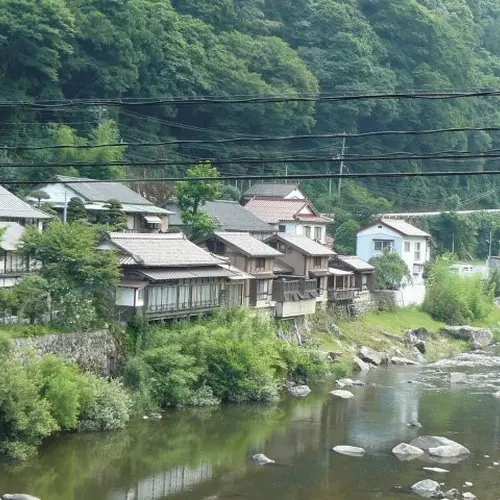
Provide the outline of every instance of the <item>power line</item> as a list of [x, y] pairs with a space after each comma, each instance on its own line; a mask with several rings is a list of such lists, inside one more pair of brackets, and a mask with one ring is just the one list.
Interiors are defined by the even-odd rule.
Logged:
[[[246, 175], [210, 177], [205, 176], [195, 177], [167, 177], [108, 179], [79, 179], [70, 181], [69, 184], [90, 183], [114, 183], [118, 182], [122, 183], [165, 182], [175, 182], [188, 180], [193, 182], [206, 181], [223, 181], [246, 180], [267, 180], [328, 179], [332, 178], [336, 179], [385, 178], [402, 178], [425, 177], [473, 176], [492, 175], [500, 175], [500, 170], [484, 171], [468, 170], [466, 171], [441, 171], [419, 172], [385, 172], [363, 173], [348, 173], [340, 174], [336, 173], [324, 174], [296, 174], [288, 175], [284, 174], [262, 175]], [[40, 184], [49, 183], [51, 180], [24, 180], [12, 181], [9, 180], [0, 182], [5, 185], [11, 185]]]
[[[482, 159], [487, 160], [500, 158], [500, 151], [496, 149], [480, 153], [464, 152], [451, 152], [422, 154], [402, 153], [379, 155], [359, 155], [345, 156], [344, 160], [348, 159], [350, 163], [355, 162], [379, 162], [401, 160], [433, 160], [438, 161], [455, 160], [460, 161], [472, 159]], [[96, 167], [116, 166], [131, 167], [164, 166], [169, 165], [174, 166], [193, 165], [193, 161], [160, 160], [133, 162], [125, 161], [87, 162], [83, 161], [63, 162], [11, 163], [0, 163], [0, 168], [33, 168]], [[341, 158], [333, 158], [329, 156], [309, 156], [278, 157], [239, 157], [227, 159], [207, 158], [197, 161], [220, 165], [256, 164], [304, 163], [341, 162]]]
[[272, 142], [298, 140], [325, 139], [331, 139], [333, 138], [344, 139], [370, 137], [377, 136], [400, 135], [429, 135], [445, 133], [468, 132], [480, 131], [489, 132], [496, 132], [500, 131], [500, 127], [455, 127], [451, 128], [432, 129], [422, 130], [390, 130], [355, 133], [304, 134], [300, 135], [276, 136], [236, 137], [221, 139], [175, 139], [157, 142], [125, 142], [100, 144], [58, 145], [22, 146], [0, 146], [0, 150], [15, 150], [26, 151], [31, 150], [70, 149], [92, 149], [112, 147], [154, 147], [171, 145], [194, 144], [219, 144], [249, 142]]
[[411, 99], [433, 100], [500, 96], [500, 90], [496, 89], [487, 90], [458, 92], [420, 92], [398, 93], [373, 93], [333, 95], [323, 94], [313, 95], [307, 94], [255, 96], [242, 98], [211, 97], [171, 98], [141, 98], [87, 99], [38, 100], [28, 101], [0, 101], [0, 107], [24, 107], [39, 110], [54, 108], [65, 108], [83, 105], [140, 107], [158, 105], [177, 105], [212, 104], [262, 104], [296, 102], [327, 102], [352, 101], [374, 99], [380, 100]]

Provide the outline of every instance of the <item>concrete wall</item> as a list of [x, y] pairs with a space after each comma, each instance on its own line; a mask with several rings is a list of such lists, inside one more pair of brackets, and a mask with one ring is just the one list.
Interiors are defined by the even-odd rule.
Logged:
[[115, 373], [124, 360], [121, 350], [111, 333], [107, 330], [100, 331], [65, 334], [48, 335], [30, 338], [20, 338], [14, 340], [14, 350], [26, 362], [30, 359], [39, 359], [46, 355], [52, 354], [66, 360], [74, 361], [84, 370], [104, 376], [109, 376]]

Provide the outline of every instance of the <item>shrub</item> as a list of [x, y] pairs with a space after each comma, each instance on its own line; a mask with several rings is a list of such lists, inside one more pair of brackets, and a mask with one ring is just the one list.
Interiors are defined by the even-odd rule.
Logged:
[[408, 267], [401, 257], [396, 253], [387, 249], [380, 255], [369, 260], [370, 262], [375, 268], [375, 288], [379, 290], [396, 290], [400, 288], [401, 284], [405, 281], [409, 281], [411, 277]]
[[467, 277], [462, 277], [452, 272], [449, 267], [449, 260], [441, 259], [434, 264], [430, 270], [425, 299], [423, 305], [423, 310], [432, 316], [435, 320], [457, 325], [485, 319], [491, 311], [494, 291], [486, 291], [479, 276]]

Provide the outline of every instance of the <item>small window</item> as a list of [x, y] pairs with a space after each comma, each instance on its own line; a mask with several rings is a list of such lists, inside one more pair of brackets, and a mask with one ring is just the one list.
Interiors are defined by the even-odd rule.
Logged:
[[320, 268], [322, 265], [322, 258], [320, 257], [314, 257], [314, 268]]
[[305, 236], [310, 238], [311, 236], [311, 227], [309, 226], [304, 226], [304, 232]]
[[410, 252], [411, 250], [411, 243], [408, 241], [406, 241], [405, 244], [405, 252]]
[[391, 250], [393, 247], [393, 240], [375, 240], [374, 243], [374, 250], [377, 251], [382, 251], [386, 249]]
[[281, 232], [286, 232], [286, 226], [284, 225], [279, 225], [278, 227], [278, 231]]
[[322, 238], [322, 228], [320, 227], [315, 227], [314, 230], [314, 239], [318, 241], [320, 241]]
[[144, 297], [145, 293], [144, 292], [144, 288], [140, 289], [139, 288], [137, 295], [137, 300], [140, 301], [144, 301]]
[[267, 280], [261, 280], [257, 281], [257, 300], [265, 300], [268, 298], [269, 288], [269, 281]]
[[256, 269], [263, 270], [261, 269], [265, 269], [265, 258], [257, 258], [256, 261]]

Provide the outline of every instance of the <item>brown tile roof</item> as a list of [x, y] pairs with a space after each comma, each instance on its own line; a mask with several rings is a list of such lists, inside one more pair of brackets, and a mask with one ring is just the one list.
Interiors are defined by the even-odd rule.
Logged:
[[191, 242], [181, 233], [160, 234], [158, 233], [120, 233], [112, 232], [106, 234], [104, 238], [119, 251], [133, 258], [135, 264], [150, 267], [180, 267], [203, 266], [213, 266], [219, 264], [220, 260]]
[[279, 232], [266, 240], [267, 241], [273, 241], [278, 240], [286, 244], [288, 244], [302, 252], [310, 256], [332, 256], [336, 253], [327, 248], [323, 245], [305, 236]]
[[315, 212], [314, 208], [308, 200], [285, 199], [269, 198], [252, 198], [245, 206], [245, 208], [269, 224], [277, 224], [280, 222], [302, 220], [302, 219], [314, 222], [329, 222], [329, 219], [321, 217], [317, 213], [309, 214], [299, 214], [297, 213], [307, 205]]
[[246, 255], [252, 257], [272, 257], [281, 256], [282, 253], [250, 235], [250, 234], [242, 232], [225, 232], [217, 231], [213, 234], [224, 242], [237, 248]]

